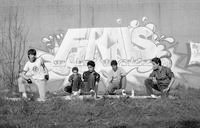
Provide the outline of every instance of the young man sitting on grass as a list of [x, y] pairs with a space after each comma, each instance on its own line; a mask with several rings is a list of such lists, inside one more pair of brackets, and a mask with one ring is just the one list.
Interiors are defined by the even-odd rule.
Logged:
[[158, 57], [154, 58], [151, 61], [153, 65], [153, 71], [150, 75], [148, 79], [145, 80], [145, 83], [147, 94], [154, 98], [158, 98], [157, 96], [153, 94], [153, 90], [151, 89], [154, 89], [161, 92], [161, 96], [167, 97], [169, 93], [171, 87], [174, 82], [175, 78], [174, 79], [174, 74], [171, 70], [170, 68], [162, 66], [161, 63], [161, 62], [160, 58], [156, 58]]
[[118, 64], [116, 60], [112, 60], [111, 62], [112, 70], [109, 72], [108, 77], [108, 90], [107, 88], [108, 94], [115, 94], [115, 91], [121, 89], [122, 91], [122, 95], [126, 95], [125, 90], [127, 81], [126, 78], [127, 73], [120, 67], [118, 67]]
[[80, 95], [81, 91], [81, 87], [83, 83], [81, 78], [81, 74], [78, 73], [78, 68], [77, 67], [73, 67], [72, 70], [73, 74], [69, 76], [68, 80], [70, 84], [70, 85], [65, 87], [64, 90], [69, 93], [75, 95], [75, 96]]
[[45, 91], [46, 82], [49, 78], [48, 71], [42, 59], [43, 58], [36, 58], [36, 50], [34, 49], [30, 49], [28, 52], [28, 58], [29, 60], [25, 65], [22, 73], [20, 73], [20, 78], [19, 76], [18, 82], [19, 92], [21, 92], [23, 98], [27, 98], [26, 87], [28, 84], [35, 83], [37, 85], [39, 92], [39, 96], [38, 101], [45, 101], [46, 98], [45, 95], [46, 92]]
[[90, 92], [93, 97], [95, 96], [95, 98], [99, 98], [97, 97], [98, 85], [98, 84], [100, 80], [100, 75], [94, 70], [95, 66], [95, 62], [93, 61], [88, 61], [87, 63], [88, 71], [86, 71], [83, 73], [83, 77], [85, 90], [86, 92]]

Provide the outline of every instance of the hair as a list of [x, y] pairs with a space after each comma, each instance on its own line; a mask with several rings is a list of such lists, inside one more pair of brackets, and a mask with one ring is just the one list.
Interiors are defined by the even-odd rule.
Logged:
[[116, 60], [112, 60], [111, 62], [111, 66], [116, 65], [118, 64]]
[[95, 62], [93, 61], [88, 61], [87, 64], [87, 66], [91, 65], [89, 66], [95, 67]]
[[34, 49], [29, 49], [28, 52], [28, 56], [31, 55], [37, 56], [36, 55], [36, 50]]
[[154, 57], [156, 58], [154, 58], [150, 61], [157, 63], [155, 64], [159, 64], [159, 66], [161, 66], [161, 62], [160, 58]]
[[78, 67], [73, 67], [72, 70], [72, 72], [76, 70], [78, 73]]

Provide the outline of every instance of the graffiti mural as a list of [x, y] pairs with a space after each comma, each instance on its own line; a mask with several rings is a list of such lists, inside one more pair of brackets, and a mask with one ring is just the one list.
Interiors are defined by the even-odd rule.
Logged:
[[49, 35], [48, 37], [44, 37], [42, 38], [42, 42], [46, 44], [47, 49], [50, 54], [56, 55], [57, 52], [59, 48], [61, 43], [62, 43], [63, 38], [63, 34], [61, 33], [59, 34]]
[[[119, 66], [123, 67], [127, 71], [133, 68], [135, 69], [128, 74], [127, 79], [129, 84], [129, 88], [135, 86], [139, 87], [143, 86], [143, 81], [140, 80], [140, 78], [146, 78], [151, 73], [152, 67], [150, 60], [155, 57], [160, 57], [163, 65], [171, 68], [175, 74], [176, 78], [181, 78], [181, 73], [188, 73], [190, 72], [178, 67], [177, 66], [177, 61], [181, 56], [175, 53], [175, 46], [176, 43], [174, 38], [169, 36], [164, 35], [160, 35], [156, 30], [156, 26], [152, 23], [148, 22], [146, 17], [143, 17], [141, 23], [137, 20], [131, 21], [129, 27], [121, 27], [121, 23], [121, 19], [117, 19], [117, 22], [120, 26], [120, 27], [93, 28], [80, 28], [68, 29], [65, 35], [63, 34], [59, 34], [42, 38], [42, 42], [46, 44], [48, 52], [38, 50], [38, 56], [40, 56], [44, 59], [48, 69], [50, 73], [50, 80], [66, 79], [62, 84], [62, 85], [66, 84], [69, 75], [70, 75], [72, 67], [77, 66], [81, 73], [87, 69], [86, 64], [88, 60], [94, 60], [96, 64], [95, 70], [101, 74], [101, 78], [100, 86], [103, 90], [107, 85], [106, 81], [108, 76], [108, 71], [111, 70], [110, 61], [114, 59], [118, 61]], [[167, 46], [174, 46], [174, 47], [169, 47]], [[191, 59], [191, 64], [193, 61]]]

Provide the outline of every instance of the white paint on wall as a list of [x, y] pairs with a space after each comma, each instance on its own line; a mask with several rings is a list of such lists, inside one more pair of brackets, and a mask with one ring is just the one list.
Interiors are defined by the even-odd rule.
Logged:
[[[137, 78], [144, 78], [148, 76], [152, 70], [152, 66], [150, 60], [155, 57], [160, 57], [162, 61], [164, 66], [171, 68], [177, 77], [181, 78], [180, 73], [187, 73], [187, 71], [177, 67], [176, 63], [180, 56], [178, 54], [174, 53], [173, 48], [170, 49], [166, 47], [166, 43], [171, 44], [176, 43], [173, 37], [161, 36], [157, 33], [155, 25], [152, 23], [147, 23], [146, 19], [141, 25], [138, 20], [132, 20], [129, 27], [121, 27], [91, 28], [82, 28], [68, 29], [60, 45], [56, 44], [52, 49], [54, 52], [56, 49], [56, 52], [43, 54], [40, 56], [47, 60], [46, 64], [50, 72], [50, 79], [65, 79], [64, 85], [67, 81], [68, 77], [71, 73], [72, 67], [76, 66], [79, 68], [80, 74], [87, 70], [86, 64], [88, 60], [93, 60], [96, 64], [95, 70], [100, 73], [101, 79], [100, 86], [104, 88], [107, 86], [108, 71], [111, 70], [110, 61], [114, 59], [118, 61], [118, 65], [124, 68], [125, 71], [129, 71], [130, 69], [135, 68], [127, 77], [129, 86], [143, 86], [143, 82], [142, 82]], [[38, 50], [39, 53], [43, 52]]]

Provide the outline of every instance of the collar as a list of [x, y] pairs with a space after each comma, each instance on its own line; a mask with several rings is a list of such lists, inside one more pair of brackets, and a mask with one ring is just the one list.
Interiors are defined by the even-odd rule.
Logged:
[[159, 72], [161, 72], [163, 68], [163, 66], [159, 66], [159, 69], [156, 70]]
[[115, 73], [118, 69], [118, 66], [115, 72], [113, 69], [112, 69]]
[[94, 69], [92, 72], [88, 71], [90, 73], [96, 72]]

